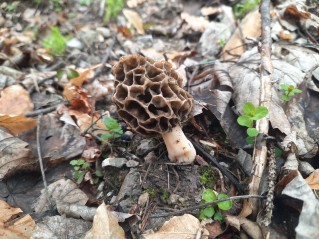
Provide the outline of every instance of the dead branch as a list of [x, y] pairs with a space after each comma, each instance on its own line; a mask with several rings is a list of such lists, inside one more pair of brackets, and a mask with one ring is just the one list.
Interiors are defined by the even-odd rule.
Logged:
[[[271, 37], [271, 28], [270, 5], [270, 0], [261, 0], [260, 6], [261, 20], [261, 26], [262, 30], [261, 35], [261, 43], [259, 49], [261, 55], [260, 74], [260, 105], [265, 106], [270, 112], [271, 104], [271, 84], [272, 80], [273, 68], [271, 60], [271, 46], [272, 42]], [[253, 161], [253, 165], [254, 173], [252, 177], [251, 183], [249, 185], [249, 194], [254, 195], [259, 194], [259, 190], [261, 179], [265, 169], [267, 161], [267, 151], [266, 138], [263, 136], [268, 134], [269, 126], [269, 116], [257, 121], [256, 127], [260, 134], [256, 141], [254, 149]], [[255, 217], [260, 209], [258, 207], [258, 201], [255, 199], [249, 199], [249, 204], [252, 211], [252, 215]]]

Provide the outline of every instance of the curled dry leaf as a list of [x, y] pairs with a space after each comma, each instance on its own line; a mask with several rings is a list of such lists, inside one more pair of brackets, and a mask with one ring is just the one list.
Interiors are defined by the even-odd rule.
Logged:
[[138, 5], [143, 3], [144, 2], [146, 1], [144, 0], [128, 0], [126, 3], [128, 7], [133, 8], [138, 6]]
[[[161, 229], [156, 232], [152, 234], [143, 234], [144, 238], [147, 239], [164, 239], [168, 238], [172, 239], [176, 239], [195, 238], [198, 233], [202, 230], [202, 226], [197, 218], [189, 214], [185, 214], [182, 216], [176, 216], [165, 222]], [[207, 230], [205, 229], [204, 228], [200, 238], [204, 238], [208, 237], [209, 234]]]
[[262, 233], [261, 229], [257, 223], [251, 221], [246, 218], [239, 216], [226, 215], [225, 218], [226, 223], [234, 227], [238, 230], [240, 231], [241, 227], [251, 238], [256, 239], [260, 239], [264, 238]]
[[185, 12], [183, 12], [182, 14], [181, 12], [181, 17], [189, 26], [192, 30], [202, 32], [208, 27], [209, 23], [209, 22], [206, 18], [202, 17], [193, 16]]
[[22, 210], [18, 208], [14, 208], [10, 207], [7, 203], [1, 200], [0, 201], [0, 238], [12, 238], [29, 239], [32, 234], [36, 226], [35, 222], [34, 221], [31, 217], [30, 215], [21, 215], [19, 214], [23, 211]]
[[99, 239], [110, 238], [125, 239], [125, 234], [123, 229], [119, 226], [118, 221], [117, 219], [103, 202], [98, 208], [94, 217], [93, 225], [91, 230], [86, 234], [85, 239]]
[[30, 149], [28, 149], [28, 143], [25, 142], [13, 136], [4, 130], [0, 128], [0, 180], [11, 175], [16, 173], [18, 171], [30, 170], [34, 170], [37, 163]]
[[[85, 205], [88, 199], [88, 197], [84, 192], [79, 189], [77, 184], [76, 184], [70, 180], [61, 179], [53, 183], [48, 186], [48, 196], [50, 199], [53, 207], [54, 206], [60, 202], [67, 203], [71, 203], [81, 205]], [[45, 190], [43, 189], [40, 196], [34, 205], [34, 208], [35, 212], [42, 212], [50, 209], [49, 205], [48, 204], [45, 192]]]

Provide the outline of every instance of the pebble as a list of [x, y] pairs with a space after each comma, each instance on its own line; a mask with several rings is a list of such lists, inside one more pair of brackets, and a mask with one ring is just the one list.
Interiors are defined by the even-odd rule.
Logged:
[[124, 166], [128, 161], [127, 159], [123, 158], [106, 158], [102, 163], [102, 167], [110, 166], [120, 168]]
[[70, 39], [67, 43], [67, 47], [69, 48], [76, 49], [82, 49], [83, 47], [83, 45], [81, 41], [76, 38], [74, 38]]

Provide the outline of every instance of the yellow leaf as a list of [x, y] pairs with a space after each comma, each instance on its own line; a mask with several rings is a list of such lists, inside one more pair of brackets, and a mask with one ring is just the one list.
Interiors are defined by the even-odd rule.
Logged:
[[35, 119], [24, 117], [26, 116], [16, 115], [18, 116], [10, 115], [6, 115], [0, 114], [0, 126], [1, 126], [9, 130], [12, 134], [16, 135], [22, 132], [36, 127], [37, 125], [37, 123]]

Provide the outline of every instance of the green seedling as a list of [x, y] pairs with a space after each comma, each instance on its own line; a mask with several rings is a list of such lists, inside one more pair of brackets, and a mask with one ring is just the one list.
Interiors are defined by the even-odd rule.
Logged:
[[281, 99], [285, 101], [289, 101], [294, 95], [302, 92], [302, 90], [296, 88], [292, 85], [281, 84], [280, 87], [281, 88], [284, 90], [284, 94], [282, 95]]
[[70, 68], [66, 68], [64, 69], [60, 69], [57, 71], [57, 75], [58, 81], [59, 79], [60, 81], [65, 74], [68, 80], [75, 78], [79, 76], [79, 73], [75, 70]]
[[255, 127], [254, 126], [255, 121], [263, 118], [269, 114], [268, 110], [266, 107], [262, 106], [255, 107], [251, 102], [246, 102], [243, 107], [244, 115], [239, 116], [237, 120], [238, 124], [242, 126], [246, 126], [248, 129], [247, 128], [247, 133], [248, 137], [246, 139], [247, 142], [251, 144], [253, 143], [255, 138], [259, 133]]
[[[221, 202], [216, 204], [218, 205], [214, 206], [212, 205], [200, 210], [199, 217], [202, 220], [206, 218], [213, 218], [214, 220], [221, 221], [223, 220], [223, 217], [221, 211], [226, 211], [232, 208], [232, 200]], [[226, 194], [220, 194], [216, 195], [214, 191], [210, 189], [207, 189], [203, 191], [202, 198], [206, 204], [214, 201], [217, 200], [226, 198], [230, 197]]]
[[104, 17], [104, 23], [108, 23], [110, 20], [112, 18], [117, 16], [123, 8], [124, 6], [124, 1], [122, 0], [106, 0], [106, 5]]
[[80, 4], [83, 5], [89, 6], [90, 5], [92, 0], [79, 0]]
[[103, 174], [101, 170], [100, 169], [96, 169], [95, 171], [92, 169], [91, 164], [82, 159], [78, 159], [80, 160], [71, 160], [70, 163], [73, 167], [74, 172], [73, 175], [74, 178], [78, 184], [82, 183], [86, 174], [89, 172], [91, 172], [93, 176], [92, 179], [93, 184], [97, 184], [99, 181], [103, 176]]
[[62, 35], [58, 27], [55, 26], [51, 28], [51, 32], [49, 36], [44, 39], [42, 43], [44, 47], [50, 50], [51, 50], [52, 54], [56, 56], [62, 55], [65, 52], [66, 46], [67, 41], [72, 37], [70, 36], [66, 36], [66, 37]]
[[254, 9], [259, 5], [260, 1], [261, 0], [246, 0], [235, 4], [233, 7], [233, 9], [234, 15], [236, 19], [240, 19], [244, 17], [247, 13]]
[[123, 131], [121, 125], [115, 119], [108, 117], [107, 116], [104, 120], [104, 123], [107, 129], [108, 129], [108, 133], [103, 134], [99, 137], [103, 140], [119, 138], [123, 133]]

